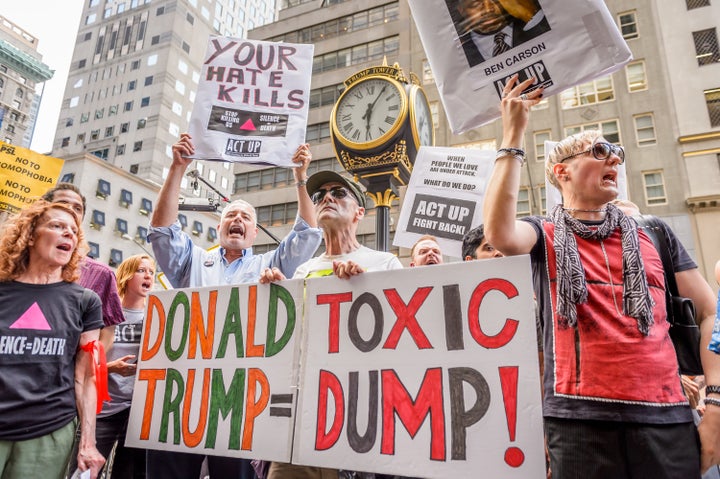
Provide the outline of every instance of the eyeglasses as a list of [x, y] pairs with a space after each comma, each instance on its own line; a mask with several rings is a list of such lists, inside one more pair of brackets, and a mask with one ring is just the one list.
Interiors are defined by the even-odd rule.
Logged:
[[620, 164], [623, 164], [625, 159], [624, 149], [620, 146], [605, 142], [597, 142], [592, 145], [590, 149], [570, 155], [560, 160], [559, 164], [569, 159], [592, 152], [595, 159], [603, 161], [608, 159], [613, 154], [620, 159]]
[[346, 188], [338, 186], [327, 189], [318, 189], [312, 194], [311, 199], [314, 205], [318, 205], [324, 198], [327, 193], [330, 193], [333, 198], [338, 199], [342, 199], [348, 196], [350, 193]]

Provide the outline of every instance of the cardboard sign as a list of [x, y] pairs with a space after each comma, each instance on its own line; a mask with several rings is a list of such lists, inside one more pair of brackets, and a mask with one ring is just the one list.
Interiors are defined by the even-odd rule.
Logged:
[[393, 240], [393, 245], [409, 248], [423, 235], [428, 234], [437, 238], [443, 254], [460, 258], [463, 238], [472, 228], [482, 223], [482, 206], [486, 185], [494, 164], [495, 152], [486, 150], [438, 147], [421, 147], [417, 156], [402, 207], [395, 236]]
[[476, 477], [479, 470], [487, 477], [536, 479], [545, 478], [545, 467], [537, 344], [529, 257], [516, 257], [362, 274], [351, 279], [323, 278], [307, 280], [301, 381], [293, 459], [293, 463], [425, 478]]
[[56, 183], [60, 174], [64, 161], [60, 159], [39, 154], [31, 150], [5, 143], [0, 141], [0, 210], [16, 213], [24, 206], [35, 201]]
[[279, 43], [227, 37], [210, 36], [189, 128], [195, 147], [195, 159], [214, 160], [293, 167], [291, 159], [297, 147], [304, 142], [309, 105], [310, 83], [312, 69], [313, 45]]
[[303, 280], [292, 280], [270, 285], [245, 285], [173, 290], [154, 293], [149, 298], [143, 331], [126, 444], [132, 447], [178, 451], [210, 455], [265, 459], [286, 462], [290, 461], [298, 352], [303, 286]]
[[462, 0], [409, 0], [409, 4], [432, 69], [451, 128], [456, 135], [500, 117], [499, 104], [503, 87], [513, 75], [518, 74], [520, 81], [533, 77], [538, 80], [531, 88], [545, 86], [545, 97], [621, 69], [633, 57], [604, 1], [569, 2], [562, 0], [495, 0], [487, 4]]

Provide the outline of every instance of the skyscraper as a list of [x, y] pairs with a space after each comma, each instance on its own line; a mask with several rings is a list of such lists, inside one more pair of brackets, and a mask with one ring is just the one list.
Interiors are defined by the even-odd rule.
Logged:
[[28, 148], [31, 142], [42, 93], [35, 89], [53, 76], [54, 72], [42, 62], [42, 57], [37, 51], [38, 39], [20, 27], [4, 17], [0, 15], [0, 141]]

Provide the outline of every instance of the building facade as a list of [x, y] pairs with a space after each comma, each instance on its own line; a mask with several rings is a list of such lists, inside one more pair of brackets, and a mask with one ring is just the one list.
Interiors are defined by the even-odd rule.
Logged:
[[33, 134], [42, 93], [42, 84], [53, 76], [54, 72], [42, 62], [42, 57], [37, 51], [38, 39], [0, 14], [0, 140], [29, 149]]
[[[244, 36], [247, 29], [273, 19], [275, 7], [272, 0], [152, 0], [86, 0], [83, 10], [53, 147], [53, 156], [62, 158], [89, 153], [133, 175], [159, 183], [164, 179], [172, 157], [171, 146], [188, 127], [209, 35]], [[193, 166], [215, 187], [226, 196], [231, 192], [233, 173], [229, 164], [206, 162]], [[207, 187], [189, 188], [190, 182], [183, 182], [183, 193], [203, 199], [210, 193]]]
[[[719, 6], [705, 0], [674, 1], [672, 15], [667, 15], [667, 5], [656, 0], [607, 0], [607, 5], [633, 54], [633, 60], [622, 70], [552, 96], [534, 107], [525, 139], [528, 158], [518, 204], [518, 215], [545, 214], [544, 141], [556, 141], [584, 129], [601, 128], [607, 139], [626, 148], [629, 199], [638, 204], [643, 213], [660, 216], [672, 226], [709, 280], [714, 263], [720, 256], [720, 246], [715, 239], [720, 235], [717, 200], [720, 193], [720, 102], [717, 27], [720, 20]], [[328, 125], [331, 109], [343, 89], [343, 81], [359, 70], [382, 63], [383, 58], [419, 75], [432, 105], [437, 146], [497, 149], [502, 133], [499, 120], [456, 136], [449, 128], [435, 82], [406, 0], [393, 1], [321, 0], [287, 0], [282, 2], [278, 21], [250, 31], [250, 38], [315, 44], [315, 52], [307, 136], [315, 158], [325, 166], [340, 170], [331, 146]], [[280, 168], [257, 170], [237, 166], [234, 193], [269, 211], [259, 219], [283, 231], [292, 223], [293, 204], [292, 183]], [[359, 231], [370, 247], [374, 244], [374, 221], [372, 210]], [[399, 204], [391, 210], [391, 229], [399, 214]], [[407, 248], [397, 250], [404, 263], [409, 263]]]

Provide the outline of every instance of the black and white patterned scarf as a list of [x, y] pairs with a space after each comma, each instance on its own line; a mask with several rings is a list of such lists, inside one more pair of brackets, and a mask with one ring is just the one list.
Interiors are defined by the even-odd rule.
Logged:
[[557, 205], [552, 211], [549, 216], [555, 227], [553, 244], [557, 258], [557, 310], [561, 321], [572, 327], [577, 327], [577, 314], [576, 305], [587, 301], [587, 291], [585, 273], [579, 254], [575, 234], [584, 239], [603, 240], [610, 236], [617, 227], [621, 228], [621, 236], [623, 271], [623, 314], [637, 319], [639, 332], [647, 336], [654, 321], [652, 310], [654, 303], [650, 295], [647, 280], [640, 253], [637, 226], [634, 221], [612, 204], [608, 204], [604, 221], [596, 228], [592, 229], [570, 215], [561, 205]]

